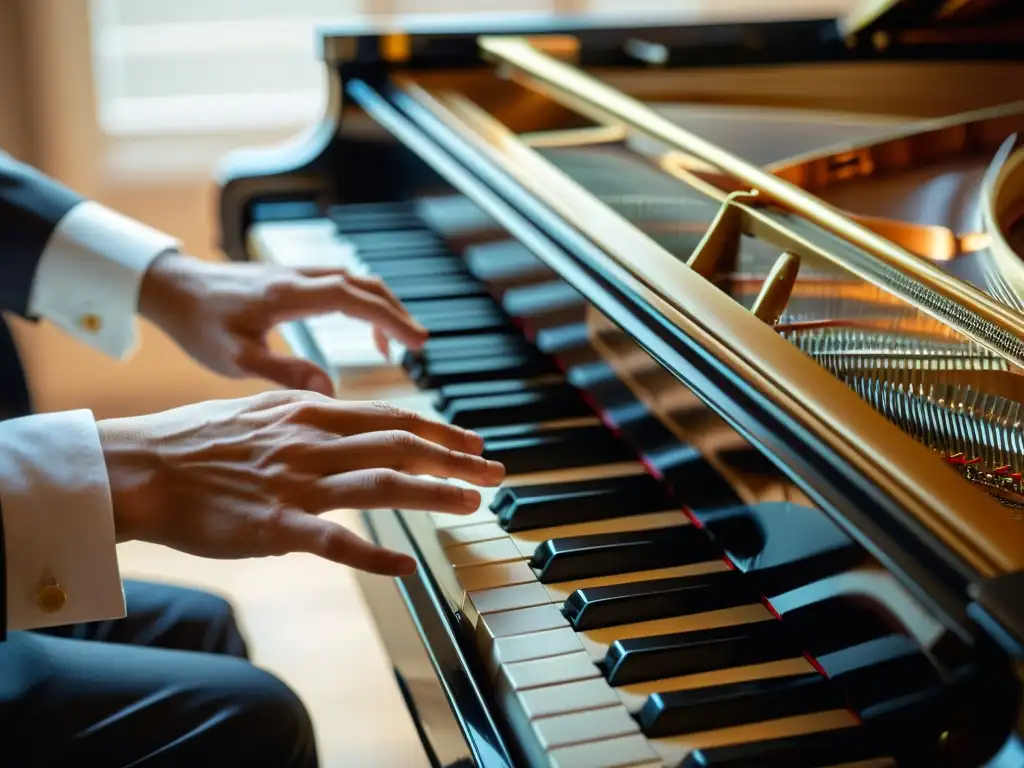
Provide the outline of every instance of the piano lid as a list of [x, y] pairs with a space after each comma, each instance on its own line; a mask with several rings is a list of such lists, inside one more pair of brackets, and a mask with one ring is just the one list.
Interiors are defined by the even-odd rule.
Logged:
[[907, 48], [975, 45], [983, 43], [1002, 44], [1024, 41], [1024, 6], [1016, 0], [863, 0], [839, 21], [839, 26], [851, 48], [870, 47], [877, 51], [890, 50], [895, 47]]

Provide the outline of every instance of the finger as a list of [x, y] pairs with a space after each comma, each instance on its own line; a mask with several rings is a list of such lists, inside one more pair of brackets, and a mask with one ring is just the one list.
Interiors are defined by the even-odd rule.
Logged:
[[418, 413], [383, 402], [366, 401], [325, 404], [325, 414], [332, 414], [338, 418], [338, 431], [347, 436], [372, 432], [405, 431], [449, 449], [479, 454], [483, 451], [483, 439], [478, 435], [456, 426], [426, 418]]
[[412, 348], [419, 348], [427, 336], [427, 332], [400, 304], [396, 304], [373, 291], [360, 287], [367, 279], [345, 278], [335, 276], [304, 279], [287, 290], [278, 291], [275, 296], [273, 312], [277, 321], [336, 311], [368, 322], [378, 327], [388, 336]]
[[397, 307], [375, 293], [350, 285], [347, 294], [347, 304], [340, 305], [339, 310], [350, 316], [372, 323], [380, 332], [414, 350], [421, 349], [428, 336], [427, 330], [402, 308]]
[[409, 474], [461, 480], [478, 486], [491, 487], [498, 485], [504, 479], [505, 471], [501, 463], [487, 460], [480, 456], [444, 447], [410, 432], [396, 431], [366, 433], [343, 439], [324, 449], [315, 461], [321, 471], [329, 472], [342, 465], [349, 471], [382, 468], [393, 469]]
[[266, 347], [254, 345], [248, 348], [239, 356], [238, 365], [243, 372], [272, 381], [290, 389], [313, 391], [330, 396], [334, 395], [334, 388], [330, 378], [324, 371], [309, 361], [276, 353]]
[[311, 484], [311, 502], [315, 511], [343, 508], [368, 509], [380, 508], [418, 510], [457, 514], [469, 514], [480, 508], [481, 498], [479, 491], [436, 479], [404, 474], [391, 469], [371, 469], [343, 473], [318, 480]]
[[390, 362], [391, 358], [389, 341], [385, 333], [379, 328], [375, 326], [373, 330], [373, 337], [375, 346], [385, 360]]
[[377, 277], [354, 275], [347, 270], [314, 268], [301, 270], [300, 273], [305, 276], [314, 278], [321, 277], [336, 278], [340, 277], [349, 283], [363, 290], [377, 295], [407, 315], [411, 314], [408, 310], [391, 290], [384, 281]]
[[[411, 317], [411, 313], [394, 294], [383, 280], [373, 277], [350, 276], [347, 279], [349, 283], [365, 291], [376, 295], [398, 309], [406, 315]], [[379, 328], [375, 327], [375, 339], [385, 359], [390, 357], [387, 347], [386, 334]], [[422, 347], [427, 337], [426, 330], [416, 344], [407, 344], [411, 349], [418, 350]]]
[[416, 561], [407, 555], [389, 550], [364, 540], [344, 527], [328, 520], [296, 510], [290, 510], [282, 516], [280, 523], [280, 545], [285, 551], [310, 553], [334, 562], [347, 565], [366, 572], [389, 576], [401, 576], [413, 573], [416, 569]]

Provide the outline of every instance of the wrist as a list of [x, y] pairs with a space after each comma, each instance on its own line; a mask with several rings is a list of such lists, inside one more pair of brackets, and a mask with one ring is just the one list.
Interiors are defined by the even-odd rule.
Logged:
[[161, 513], [161, 502], [159, 460], [138, 428], [137, 421], [130, 419], [110, 419], [96, 422], [107, 471], [117, 542], [138, 539], [147, 540], [147, 531], [152, 531]]
[[187, 302], [189, 296], [195, 293], [194, 276], [196, 259], [177, 250], [169, 250], [154, 258], [143, 276], [140, 287], [138, 311], [141, 316], [161, 326], [162, 319], [173, 313], [179, 313], [182, 309], [182, 302]]

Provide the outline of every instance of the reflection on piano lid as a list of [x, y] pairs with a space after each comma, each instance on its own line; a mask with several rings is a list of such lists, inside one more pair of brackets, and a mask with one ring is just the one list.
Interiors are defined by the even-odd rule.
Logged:
[[1020, 709], [1023, 639], [1024, 388], [1024, 157], [1015, 138], [1024, 125], [1024, 17], [1015, 2], [865, 3], [840, 19], [779, 19], [769, 3], [742, 20], [718, 5], [697, 23], [611, 24], [569, 19], [468, 22], [445, 29], [326, 31], [322, 52], [330, 77], [330, 110], [322, 125], [288, 149], [241, 155], [224, 167], [222, 238], [229, 255], [297, 266], [336, 266], [381, 277], [432, 332], [423, 352], [381, 360], [365, 327], [336, 315], [285, 327], [294, 348], [333, 371], [342, 397], [382, 397], [482, 433], [487, 454], [507, 463], [507, 481], [464, 518], [385, 509], [365, 512], [370, 536], [419, 560], [418, 574], [393, 584], [366, 577], [367, 597], [430, 760], [444, 766], [761, 766], [1022, 765]]

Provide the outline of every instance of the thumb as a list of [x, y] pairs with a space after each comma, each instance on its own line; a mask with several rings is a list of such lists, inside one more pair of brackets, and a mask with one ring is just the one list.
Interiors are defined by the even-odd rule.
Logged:
[[281, 518], [280, 539], [277, 543], [279, 548], [284, 551], [305, 552], [370, 573], [396, 577], [410, 574], [416, 570], [416, 561], [408, 555], [390, 550], [365, 540], [346, 528], [331, 521], [292, 508]]
[[311, 362], [293, 357], [276, 353], [266, 348], [261, 348], [244, 357], [240, 362], [240, 368], [246, 373], [269, 380], [291, 389], [312, 391], [333, 397], [334, 387], [330, 377], [321, 369]]

